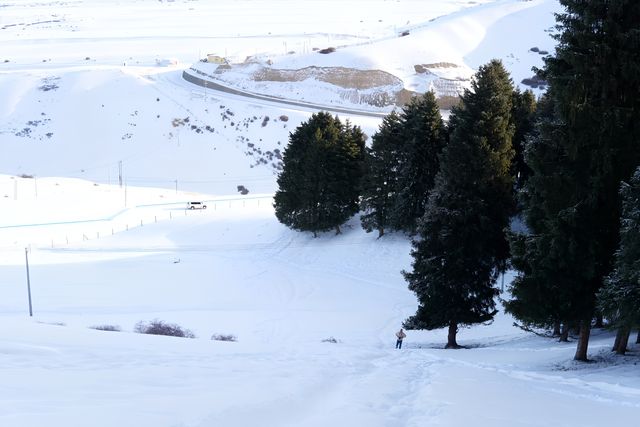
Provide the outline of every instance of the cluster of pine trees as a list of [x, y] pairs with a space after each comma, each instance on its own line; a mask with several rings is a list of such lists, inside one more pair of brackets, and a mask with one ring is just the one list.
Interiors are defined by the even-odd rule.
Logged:
[[525, 159], [532, 172], [520, 195], [528, 232], [512, 236], [512, 261], [519, 274], [511, 289], [513, 298], [506, 308], [528, 325], [552, 328], [566, 337], [568, 329], [576, 328], [580, 331], [575, 360], [586, 360], [591, 325], [594, 319], [603, 316], [620, 331], [615, 350], [624, 354], [631, 326], [639, 326], [640, 304], [638, 274], [640, 263], [639, 252], [634, 252], [633, 233], [638, 224], [635, 212], [640, 206], [634, 193], [638, 177], [633, 174], [640, 161], [640, 2], [627, 0], [560, 0], [566, 11], [557, 16], [560, 30], [555, 56], [547, 58], [540, 75], [549, 82], [549, 90], [539, 104], [536, 123], [525, 150]]
[[[413, 99], [401, 112], [386, 116], [368, 148], [361, 130], [326, 113], [318, 113], [291, 134], [275, 199], [276, 215], [281, 222], [297, 230], [317, 232], [335, 229], [360, 210], [363, 229], [383, 235], [389, 229], [412, 234], [412, 270], [404, 273], [410, 289], [415, 292], [419, 303], [417, 313], [405, 321], [406, 328], [425, 329], [449, 327], [448, 347], [457, 348], [456, 333], [461, 326], [490, 321], [496, 313], [497, 278], [511, 267], [519, 273], [510, 288], [511, 298], [504, 307], [526, 326], [552, 330], [566, 340], [570, 330], [580, 331], [575, 359], [586, 360], [590, 330], [594, 320], [603, 318], [619, 331], [614, 350], [624, 354], [631, 329], [640, 326], [640, 170], [640, 129], [640, 2], [625, 0], [560, 0], [566, 12], [557, 16], [560, 31], [555, 57], [548, 57], [539, 75], [550, 83], [548, 91], [537, 103], [532, 93], [517, 91], [500, 61], [495, 60], [481, 67], [445, 125], [432, 92]], [[512, 231], [514, 218], [524, 223], [520, 231]]]

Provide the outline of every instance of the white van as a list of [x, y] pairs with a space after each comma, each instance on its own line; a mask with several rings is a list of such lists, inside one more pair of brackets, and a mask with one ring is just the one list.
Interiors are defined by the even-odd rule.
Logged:
[[196, 209], [205, 209], [208, 207], [202, 202], [197, 201], [193, 201], [191, 202], [187, 202], [187, 207], [185, 208], [193, 210]]

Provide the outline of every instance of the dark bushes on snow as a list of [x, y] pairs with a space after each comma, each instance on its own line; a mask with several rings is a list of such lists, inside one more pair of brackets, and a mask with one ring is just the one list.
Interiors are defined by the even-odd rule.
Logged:
[[237, 341], [237, 337], [235, 335], [229, 334], [215, 334], [211, 336], [211, 340], [222, 341], [235, 342]]
[[183, 329], [180, 325], [169, 323], [156, 319], [150, 322], [139, 321], [135, 326], [134, 331], [138, 333], [157, 335], [160, 335], [189, 338], [195, 338], [195, 336], [189, 329]]
[[330, 47], [319, 50], [318, 52], [322, 54], [327, 54], [332, 53], [336, 51], [336, 48], [334, 47]]
[[89, 327], [92, 329], [103, 331], [113, 331], [120, 332], [121, 330], [120, 326], [114, 325], [97, 325]]

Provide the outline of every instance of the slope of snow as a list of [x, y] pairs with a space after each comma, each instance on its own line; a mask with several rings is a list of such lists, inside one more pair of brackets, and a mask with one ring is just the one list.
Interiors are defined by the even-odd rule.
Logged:
[[[458, 425], [471, 422], [478, 425], [604, 425], [613, 418], [630, 421], [639, 407], [638, 347], [624, 358], [610, 359], [611, 334], [596, 330], [590, 349], [596, 364], [582, 365], [571, 362], [575, 343], [564, 344], [527, 334], [512, 326], [513, 319], [500, 313], [493, 324], [461, 330], [460, 340], [469, 350], [442, 351], [447, 331], [409, 331], [403, 351], [393, 350], [393, 333], [416, 306], [414, 295], [408, 291], [399, 271], [410, 267], [409, 244], [404, 236], [392, 235], [379, 239], [362, 231], [354, 219], [340, 236], [329, 234], [316, 238], [286, 229], [275, 220], [269, 198], [208, 201], [207, 211], [185, 212], [183, 201], [196, 195], [131, 188], [130, 226], [99, 236], [95, 233], [112, 224], [77, 221], [84, 237], [70, 241], [30, 246], [29, 259], [34, 318], [28, 318], [23, 248], [3, 246], [0, 272], [0, 351], [3, 386], [0, 410], [1, 425], [39, 426], [122, 425], [161, 426], [260, 425], [373, 425], [377, 426]], [[80, 180], [60, 180], [57, 187], [42, 180], [36, 201], [4, 200], [5, 224], [25, 224], [21, 208], [29, 204], [30, 222], [43, 223], [53, 217], [48, 209], [58, 210], [59, 219], [107, 218], [122, 205], [104, 197], [105, 189]], [[195, 332], [196, 340], [133, 334], [136, 323], [156, 319], [176, 323]], [[51, 201], [61, 188], [90, 202], [93, 211]], [[29, 228], [0, 228], [3, 243]], [[151, 207], [156, 215], [174, 213], [136, 226]], [[238, 342], [211, 341], [211, 335], [234, 334]], [[90, 329], [99, 325], [121, 326], [122, 332], [107, 332]], [[41, 226], [38, 237], [57, 232], [52, 226]]]
[[[632, 422], [640, 405], [639, 347], [632, 344], [628, 357], [611, 356], [612, 333], [595, 330], [589, 350], [594, 363], [584, 365], [571, 362], [576, 343], [563, 344], [520, 331], [511, 317], [500, 312], [493, 324], [460, 330], [459, 341], [469, 349], [445, 352], [446, 331], [409, 331], [403, 350], [394, 350], [394, 333], [416, 308], [416, 298], [407, 288], [400, 271], [411, 267], [410, 244], [406, 236], [365, 234], [354, 217], [337, 237], [329, 233], [316, 238], [289, 230], [275, 220], [272, 204], [280, 158], [291, 131], [314, 111], [213, 91], [185, 82], [181, 72], [211, 52], [242, 63], [247, 56], [285, 70], [324, 65], [383, 70], [401, 79], [409, 89], [424, 91], [437, 79], [465, 78], [493, 57], [501, 57], [518, 83], [543, 56], [528, 49], [553, 50], [549, 32], [558, 3], [552, 0], [453, 0], [345, 1], [238, 0], [230, 3], [196, 0], [14, 1], [0, 4], [0, 373], [0, 426], [128, 426], [171, 427], [244, 426], [458, 426], [596, 426]], [[195, 340], [134, 333], [136, 323], [156, 319], [178, 324], [195, 332]], [[381, 119], [340, 113], [372, 135]], [[319, 85], [307, 80], [295, 88], [311, 100]], [[33, 317], [29, 317], [25, 261], [28, 255]], [[415, 65], [432, 65], [436, 77], [415, 73]], [[185, 210], [187, 201], [205, 201], [207, 210]], [[236, 335], [236, 342], [210, 340], [213, 335]], [[100, 325], [120, 326], [121, 333], [95, 330]], [[313, 48], [338, 47], [334, 54], [320, 55]], [[270, 94], [288, 97], [289, 86]], [[439, 67], [448, 61], [457, 67]]]

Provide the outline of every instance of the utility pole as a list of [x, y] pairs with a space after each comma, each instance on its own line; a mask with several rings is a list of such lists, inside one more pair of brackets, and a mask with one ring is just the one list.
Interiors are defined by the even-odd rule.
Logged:
[[32, 302], [30, 284], [29, 264], [28, 259], [28, 248], [25, 248], [25, 257], [26, 265], [27, 283], [28, 297], [29, 309], [29, 314], [31, 318], [33, 315], [32, 306]]
[[123, 182], [122, 175], [122, 161], [119, 161], [118, 165], [119, 167], [119, 185], [122, 189]]
[[177, 196], [178, 193], [178, 181], [176, 178], [175, 183], [175, 190]]

